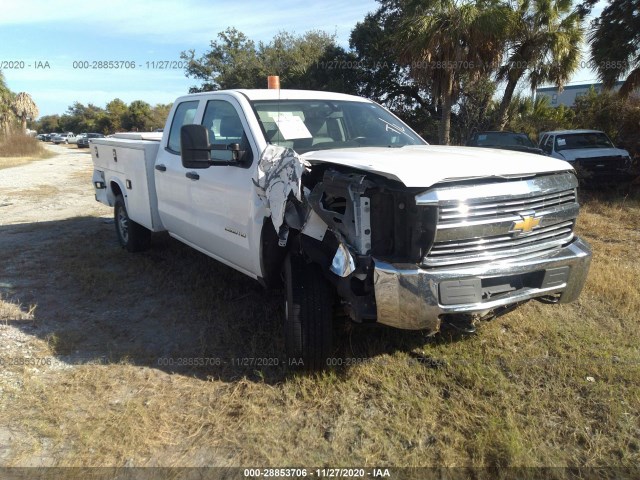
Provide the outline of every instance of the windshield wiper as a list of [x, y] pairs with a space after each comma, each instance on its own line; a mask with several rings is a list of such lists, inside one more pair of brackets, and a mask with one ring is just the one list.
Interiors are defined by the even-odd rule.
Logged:
[[385, 123], [385, 127], [386, 131], [392, 131], [399, 134], [403, 134], [409, 137], [409, 138], [413, 138], [407, 132], [406, 134], [404, 127], [388, 122], [382, 118], [378, 117], [381, 122]]

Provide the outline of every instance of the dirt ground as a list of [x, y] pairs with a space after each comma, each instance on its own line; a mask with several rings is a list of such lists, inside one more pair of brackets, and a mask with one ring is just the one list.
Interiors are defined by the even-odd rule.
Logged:
[[[279, 304], [255, 282], [167, 237], [155, 237], [153, 250], [141, 256], [129, 254], [117, 245], [111, 209], [95, 201], [91, 181], [93, 168], [89, 151], [60, 146], [47, 145], [57, 156], [17, 167], [0, 170], [0, 363], [0, 394], [10, 401], [12, 388], [21, 398], [37, 382], [60, 382], [58, 374], [75, 375], [75, 370], [90, 365], [100, 378], [110, 376], [95, 365], [141, 366], [157, 383], [173, 382], [171, 374], [181, 370], [190, 378], [211, 379], [213, 371], [205, 365], [187, 365], [185, 358], [214, 363], [215, 376], [224, 383], [254, 374], [254, 367], [238, 359], [247, 356], [244, 341], [248, 336], [264, 333], [261, 356], [279, 355], [283, 348], [269, 340], [277, 324]], [[65, 455], [52, 450], [48, 432], [39, 431], [39, 426], [2, 426], [0, 420], [0, 465], [45, 466], [58, 464]], [[174, 456], [160, 448], [138, 463], [149, 465], [227, 464], [214, 450], [203, 457], [180, 458], [185, 452], [178, 448]], [[259, 325], [231, 325], [228, 309], [247, 318], [266, 319]], [[67, 465], [106, 464], [75, 457], [62, 462]], [[122, 391], [116, 402], [130, 394], [125, 381], [120, 380]], [[242, 306], [249, 297], [255, 297], [260, 307]], [[230, 308], [212, 308], [212, 303], [223, 302]], [[92, 400], [84, 395], [80, 403]], [[274, 374], [281, 379], [282, 369]], [[213, 281], [224, 276], [225, 282]]]
[[[29, 164], [0, 171], [0, 226], [21, 225], [46, 221], [56, 221], [84, 215], [108, 215], [110, 210], [93, 199], [91, 181], [92, 167], [89, 149], [76, 149], [53, 145], [45, 146], [58, 155], [56, 157], [33, 162]], [[42, 202], [43, 196], [47, 196], [47, 202]]]

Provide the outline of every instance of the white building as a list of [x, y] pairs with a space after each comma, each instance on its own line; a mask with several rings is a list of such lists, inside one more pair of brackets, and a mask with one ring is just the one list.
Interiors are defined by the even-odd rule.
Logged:
[[[578, 96], [586, 94], [593, 87], [598, 94], [604, 89], [602, 83], [587, 83], [585, 84], [565, 86], [560, 93], [559, 90], [556, 86], [548, 87], [544, 87], [536, 89], [536, 99], [540, 96], [545, 96], [549, 97], [549, 104], [554, 107], [562, 105], [570, 107], [575, 106], [575, 100]], [[624, 81], [618, 81], [611, 90], [615, 91], [619, 90]]]

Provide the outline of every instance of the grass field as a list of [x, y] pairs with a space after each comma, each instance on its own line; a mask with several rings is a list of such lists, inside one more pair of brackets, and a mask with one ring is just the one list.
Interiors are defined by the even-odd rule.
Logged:
[[15, 134], [8, 137], [0, 139], [0, 169], [18, 166], [26, 164], [32, 161], [52, 157], [53, 153], [45, 149], [41, 143], [35, 138], [24, 135]]
[[[317, 375], [292, 375], [282, 366], [258, 366], [247, 358], [281, 358], [283, 347], [280, 295], [263, 291], [255, 282], [167, 238], [156, 239], [151, 252], [133, 256], [116, 247], [112, 226], [90, 216], [47, 227], [66, 232], [29, 247], [24, 257], [3, 250], [0, 262], [22, 267], [33, 292], [50, 289], [46, 302], [36, 294], [28, 301], [19, 300], [20, 288], [0, 303], [0, 323], [15, 325], [28, 335], [29, 357], [54, 359], [54, 367], [4, 366], [0, 420], [11, 436], [12, 449], [3, 461], [7, 465], [111, 466], [134, 465], [191, 466], [195, 465], [250, 466], [438, 466], [443, 467], [636, 466], [640, 464], [640, 255], [640, 194], [584, 193], [577, 232], [593, 245], [594, 255], [588, 282], [579, 301], [568, 305], [545, 305], [534, 302], [481, 326], [477, 335], [467, 338], [435, 337], [383, 328], [354, 328], [336, 325], [339, 340], [335, 356], [345, 365]], [[209, 365], [187, 365], [207, 361]]]

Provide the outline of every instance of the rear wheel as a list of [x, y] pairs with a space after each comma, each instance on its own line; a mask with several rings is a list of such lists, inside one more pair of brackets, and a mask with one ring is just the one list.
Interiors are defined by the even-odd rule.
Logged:
[[118, 194], [115, 201], [114, 214], [115, 226], [118, 240], [122, 247], [126, 249], [130, 252], [136, 252], [145, 250], [149, 247], [151, 232], [144, 227], [134, 222], [129, 218], [123, 196]]
[[301, 256], [290, 253], [286, 258], [284, 264], [285, 304], [285, 343], [289, 367], [311, 371], [326, 368], [328, 359], [332, 350], [333, 293], [329, 283], [323, 276], [319, 266], [315, 264], [307, 264]]

